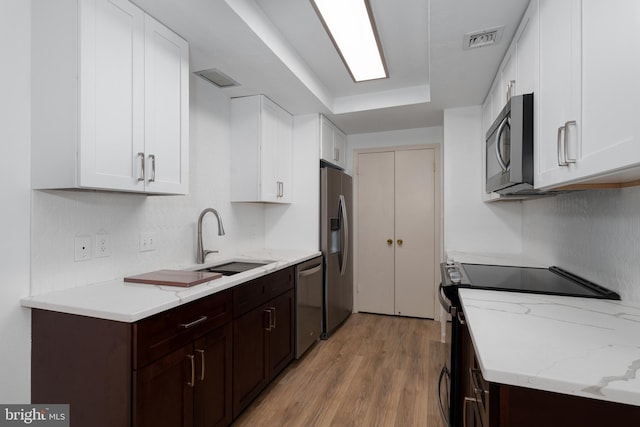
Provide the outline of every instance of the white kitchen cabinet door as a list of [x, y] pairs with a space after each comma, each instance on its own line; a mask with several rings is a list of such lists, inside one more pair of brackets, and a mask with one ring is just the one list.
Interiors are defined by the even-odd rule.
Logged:
[[129, 191], [144, 191], [144, 183], [137, 181], [136, 176], [140, 164], [136, 153], [144, 151], [144, 32], [144, 13], [128, 1], [120, 0], [84, 0], [80, 6], [80, 117], [79, 172], [78, 183], [80, 187], [115, 189]]
[[291, 203], [293, 187], [292, 178], [292, 118], [290, 114], [263, 95], [233, 98], [231, 103], [232, 133], [231, 162], [232, 166], [231, 187], [231, 197], [233, 202], [256, 202]]
[[435, 302], [436, 251], [439, 246], [438, 227], [436, 223], [436, 149], [429, 148], [359, 153], [357, 163], [357, 255], [358, 269], [356, 286], [358, 298], [357, 307], [359, 311], [434, 319]]
[[576, 154], [577, 158], [571, 177], [573, 181], [636, 167], [637, 170], [624, 172], [618, 176], [601, 178], [600, 182], [621, 182], [640, 179], [640, 172], [637, 168], [640, 164], [640, 106], [635, 95], [640, 93], [640, 39], [637, 35], [637, 30], [640, 26], [640, 2], [632, 0], [614, 0], [606, 2], [591, 0], [582, 1], [582, 137]]
[[[57, 2], [34, 0], [32, 6], [32, 186], [36, 189], [71, 189], [75, 188], [133, 192], [148, 192], [153, 170], [151, 159], [147, 155], [147, 141], [155, 141], [151, 144], [164, 159], [164, 150], [176, 154], [166, 143], [179, 144], [183, 141], [173, 139], [169, 129], [188, 116], [188, 99], [171, 107], [167, 103], [173, 99], [160, 93], [152, 94], [150, 88], [178, 84], [165, 78], [172, 71], [163, 69], [170, 61], [158, 60], [157, 48], [145, 38], [145, 26], [150, 22], [144, 12], [127, 0], [84, 0]], [[186, 194], [186, 186], [178, 188], [157, 186], [155, 193]], [[183, 109], [180, 119], [174, 114], [161, 114], [158, 110]], [[151, 122], [165, 121], [157, 131], [145, 124]], [[149, 73], [157, 80], [144, 90]], [[156, 179], [164, 180], [163, 173], [156, 166]], [[154, 102], [145, 101], [145, 94], [154, 96]], [[157, 110], [146, 111], [150, 104]], [[148, 52], [154, 59], [146, 61]], [[184, 95], [188, 97], [188, 85]]]
[[632, 96], [623, 96], [617, 88], [623, 88], [624, 95], [640, 92], [640, 83], [637, 77], [640, 72], [640, 43], [633, 30], [640, 24], [640, 3], [630, 0], [616, 0], [606, 4], [593, 0], [562, 2], [540, 0], [540, 93], [537, 113], [539, 117], [537, 148], [536, 187], [546, 189], [573, 184], [598, 183], [602, 184], [632, 181], [640, 178], [640, 107]]
[[534, 105], [536, 101], [536, 95], [538, 91], [539, 48], [538, 44], [539, 34], [538, 0], [532, 0], [524, 16], [517, 31], [515, 42], [517, 59], [516, 62], [516, 72], [515, 95], [534, 93]]
[[189, 125], [189, 78], [188, 43], [150, 16], [145, 16], [145, 146], [146, 193], [179, 193], [186, 194], [188, 190], [188, 168], [189, 164], [188, 151]]
[[346, 166], [346, 135], [325, 117], [321, 115], [320, 118], [321, 121], [320, 128], [321, 153], [320, 154], [321, 160], [332, 164], [344, 169]]
[[581, 96], [581, 0], [563, 1], [539, 0], [540, 33], [539, 58], [539, 86], [535, 113], [538, 117], [537, 138], [535, 148], [535, 169], [534, 182], [536, 188], [548, 188], [569, 181], [575, 164], [568, 162], [576, 158], [576, 150], [582, 134]]

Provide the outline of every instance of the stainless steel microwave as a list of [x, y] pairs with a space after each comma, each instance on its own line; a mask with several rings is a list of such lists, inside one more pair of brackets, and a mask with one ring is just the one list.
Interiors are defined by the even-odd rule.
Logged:
[[487, 132], [486, 137], [486, 146], [485, 189], [487, 193], [495, 192], [508, 195], [520, 194], [530, 192], [536, 192], [533, 188], [534, 162], [533, 149], [534, 123], [533, 94], [512, 96]]

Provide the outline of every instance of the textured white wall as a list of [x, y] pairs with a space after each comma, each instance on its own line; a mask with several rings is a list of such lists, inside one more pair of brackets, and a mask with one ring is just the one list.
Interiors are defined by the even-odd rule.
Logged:
[[484, 184], [481, 164], [483, 144], [481, 107], [467, 107], [444, 110], [444, 141], [443, 145], [444, 157], [444, 250], [449, 251], [507, 253], [521, 253], [521, 203], [517, 202], [484, 203], [481, 199]]
[[[117, 193], [65, 191], [33, 191], [32, 247], [32, 295], [103, 281], [162, 268], [195, 263], [197, 218], [202, 209], [213, 206], [220, 212], [226, 232], [226, 236], [217, 236], [217, 227], [214, 216], [209, 214], [204, 221], [205, 248], [230, 253], [238, 249], [264, 247], [264, 207], [260, 204], [230, 204], [230, 156], [229, 99], [223, 92], [199, 78], [191, 76], [190, 145], [190, 190], [188, 196], [149, 196]], [[74, 237], [78, 235], [94, 235], [98, 232], [108, 232], [111, 242], [111, 256], [78, 262], [74, 262]], [[142, 231], [155, 233], [156, 251], [139, 253], [139, 235]]]
[[29, 294], [30, 167], [30, 2], [22, 0], [3, 0], [0, 4], [0, 50], [3, 54], [4, 62], [0, 70], [0, 113], [2, 124], [0, 128], [0, 191], [3, 200], [0, 217], [0, 269], [3, 274], [0, 291], [0, 403], [30, 403], [30, 310], [20, 307], [19, 299]]
[[640, 302], [640, 186], [617, 190], [604, 190], [575, 192], [548, 198], [527, 201], [523, 203], [523, 253], [551, 265], [557, 265], [620, 293], [623, 300]]

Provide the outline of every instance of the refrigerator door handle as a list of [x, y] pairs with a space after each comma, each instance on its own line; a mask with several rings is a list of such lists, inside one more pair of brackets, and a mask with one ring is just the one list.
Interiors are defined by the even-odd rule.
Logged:
[[344, 240], [344, 244], [342, 247], [343, 257], [342, 255], [341, 275], [345, 274], [347, 266], [349, 249], [349, 227], [347, 213], [346, 203], [344, 195], [341, 194], [339, 197], [339, 209], [342, 216], [342, 225], [341, 229]]

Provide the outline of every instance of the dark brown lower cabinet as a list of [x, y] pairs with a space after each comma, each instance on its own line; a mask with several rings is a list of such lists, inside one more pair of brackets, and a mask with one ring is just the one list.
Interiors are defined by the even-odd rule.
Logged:
[[231, 396], [232, 329], [230, 323], [167, 355], [134, 373], [134, 427], [182, 426], [209, 427], [229, 425], [232, 421]]
[[291, 266], [235, 287], [168, 310], [133, 323], [120, 322], [37, 309], [32, 309], [32, 403], [70, 403], [71, 427], [208, 427], [227, 426], [294, 358], [294, 270]]
[[238, 416], [283, 369], [293, 360], [294, 352], [294, 331], [293, 327], [294, 311], [294, 290], [289, 291], [246, 313], [234, 320], [233, 391], [233, 410], [234, 418]]
[[640, 406], [634, 406], [570, 395], [488, 382], [483, 378], [475, 356], [475, 352], [467, 327], [463, 325], [462, 349], [463, 353], [462, 367], [463, 417], [463, 427], [596, 427], [620, 425], [636, 425], [640, 419]]

